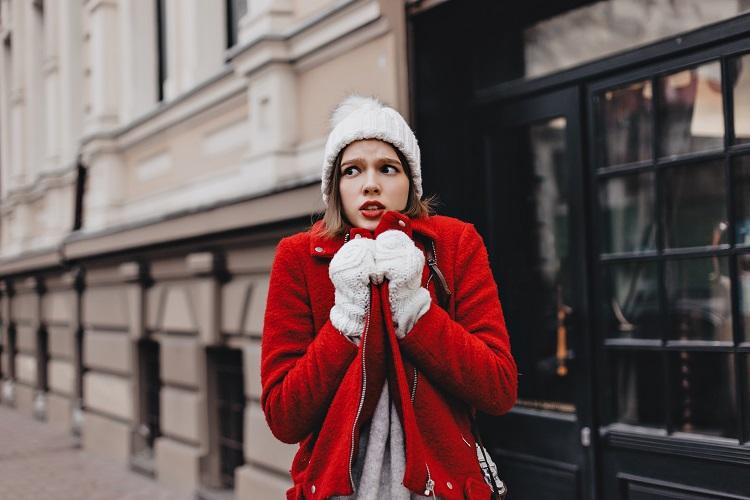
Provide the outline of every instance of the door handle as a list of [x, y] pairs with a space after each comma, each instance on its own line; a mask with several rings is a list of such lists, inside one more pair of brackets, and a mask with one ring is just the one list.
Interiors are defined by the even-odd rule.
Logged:
[[591, 432], [590, 427], [586, 426], [581, 429], [580, 434], [581, 445], [584, 447], [589, 447], [591, 443]]

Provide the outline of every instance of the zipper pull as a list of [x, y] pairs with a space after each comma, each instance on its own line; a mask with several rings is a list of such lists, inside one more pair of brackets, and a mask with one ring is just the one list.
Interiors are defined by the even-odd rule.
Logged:
[[425, 487], [424, 496], [429, 497], [429, 496], [433, 496], [434, 498], [434, 489], [435, 483], [432, 479], [430, 474], [429, 467], [426, 463], [425, 465], [427, 470], [427, 479]]
[[433, 480], [428, 478], [425, 487], [424, 495], [429, 497], [430, 496], [434, 496], [434, 488], [435, 484]]

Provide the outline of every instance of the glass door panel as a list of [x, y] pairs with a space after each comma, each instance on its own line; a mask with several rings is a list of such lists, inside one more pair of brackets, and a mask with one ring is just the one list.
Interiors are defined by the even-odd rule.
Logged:
[[575, 354], [571, 344], [568, 318], [573, 312], [570, 284], [569, 214], [568, 193], [568, 170], [566, 166], [566, 117], [554, 117], [519, 128], [519, 133], [528, 135], [528, 159], [532, 180], [528, 195], [528, 226], [535, 259], [528, 270], [528, 278], [535, 290], [537, 299], [527, 304], [528, 319], [534, 318], [535, 325], [526, 331], [533, 336], [533, 350], [520, 383], [519, 406], [547, 409], [571, 413], [575, 412], [574, 375], [570, 370], [576, 370]]

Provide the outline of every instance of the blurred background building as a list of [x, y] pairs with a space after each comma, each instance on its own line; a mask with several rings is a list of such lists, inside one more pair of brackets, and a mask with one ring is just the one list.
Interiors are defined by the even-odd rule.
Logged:
[[750, 65], [750, 0], [576, 0], [508, 2], [481, 0], [0, 0], [0, 370], [3, 404], [81, 436], [83, 447], [202, 498], [283, 499], [295, 446], [278, 443], [268, 431], [259, 403], [260, 342], [269, 271], [278, 239], [305, 228], [320, 208], [319, 173], [330, 110], [350, 92], [377, 96], [411, 119], [422, 148], [426, 192], [440, 194], [440, 212], [474, 222], [488, 245], [521, 375], [519, 404], [507, 416], [481, 419], [483, 432], [515, 499], [750, 498], [750, 488]]

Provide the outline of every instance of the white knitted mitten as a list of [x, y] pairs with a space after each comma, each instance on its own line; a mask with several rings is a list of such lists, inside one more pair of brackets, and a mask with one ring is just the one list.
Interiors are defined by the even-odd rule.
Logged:
[[335, 302], [330, 311], [329, 316], [334, 327], [354, 341], [364, 331], [364, 317], [369, 306], [370, 292], [370, 278], [376, 276], [374, 257], [375, 241], [367, 238], [355, 238], [344, 244], [333, 257], [329, 265], [329, 276], [335, 288]]
[[424, 256], [407, 234], [398, 230], [388, 230], [380, 234], [375, 241], [375, 257], [376, 267], [379, 273], [389, 280], [389, 300], [396, 329], [396, 335], [402, 339], [411, 329], [419, 318], [428, 311], [431, 303], [431, 298], [427, 289], [421, 287], [422, 272], [425, 262]]

